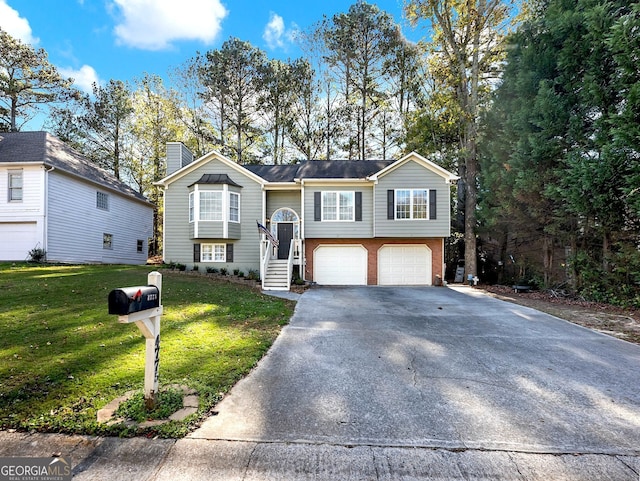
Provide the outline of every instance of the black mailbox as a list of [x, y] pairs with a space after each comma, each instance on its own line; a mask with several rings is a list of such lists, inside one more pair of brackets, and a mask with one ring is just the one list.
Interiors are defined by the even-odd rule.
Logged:
[[152, 285], [148, 286], [139, 286], [115, 289], [110, 292], [108, 298], [108, 306], [109, 314], [119, 315], [121, 316], [145, 310], [159, 307], [160, 303], [160, 296], [158, 287]]

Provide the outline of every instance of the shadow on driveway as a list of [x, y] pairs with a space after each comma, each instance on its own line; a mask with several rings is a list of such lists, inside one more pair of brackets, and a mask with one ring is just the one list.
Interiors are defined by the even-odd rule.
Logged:
[[345, 446], [432, 447], [515, 451], [541, 453], [640, 454], [640, 347], [580, 327], [531, 309], [494, 299], [470, 288], [347, 287], [310, 289], [300, 298], [290, 324], [284, 329], [269, 353], [249, 376], [236, 385], [218, 407], [219, 414], [208, 419], [190, 438], [268, 442], [302, 442]]

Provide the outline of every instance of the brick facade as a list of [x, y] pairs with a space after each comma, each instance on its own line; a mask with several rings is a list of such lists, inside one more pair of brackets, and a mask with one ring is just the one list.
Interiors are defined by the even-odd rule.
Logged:
[[305, 239], [305, 256], [306, 260], [305, 275], [305, 279], [309, 280], [313, 280], [313, 254], [315, 249], [321, 245], [361, 245], [367, 249], [368, 253], [368, 262], [367, 273], [368, 285], [378, 285], [378, 251], [383, 245], [400, 244], [410, 244], [412, 245], [423, 244], [430, 248], [432, 253], [432, 285], [436, 285], [436, 277], [443, 279], [444, 275], [443, 270], [443, 252], [444, 240], [441, 238], [417, 238], [413, 239], [381, 238], [366, 239], [362, 238], [352, 239], [337, 238], [333, 239]]

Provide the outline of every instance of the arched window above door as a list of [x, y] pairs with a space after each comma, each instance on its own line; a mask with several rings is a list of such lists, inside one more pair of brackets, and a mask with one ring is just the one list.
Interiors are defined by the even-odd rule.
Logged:
[[273, 213], [270, 219], [270, 228], [272, 233], [280, 240], [281, 230], [287, 231], [286, 225], [289, 225], [290, 233], [288, 234], [289, 238], [300, 239], [300, 220], [298, 214], [293, 210], [289, 208], [280, 208]]
[[299, 218], [296, 212], [289, 208], [281, 208], [276, 210], [271, 217], [271, 223], [288, 222], [299, 223]]

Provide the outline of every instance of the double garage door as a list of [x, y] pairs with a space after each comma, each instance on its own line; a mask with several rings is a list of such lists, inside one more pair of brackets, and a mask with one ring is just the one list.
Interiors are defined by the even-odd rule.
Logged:
[[[432, 269], [431, 250], [425, 245], [417, 245], [385, 245], [380, 247], [377, 252], [378, 285], [431, 285]], [[368, 253], [366, 248], [360, 245], [324, 245], [317, 248], [314, 252], [314, 281], [322, 285], [367, 285], [367, 278]]]

